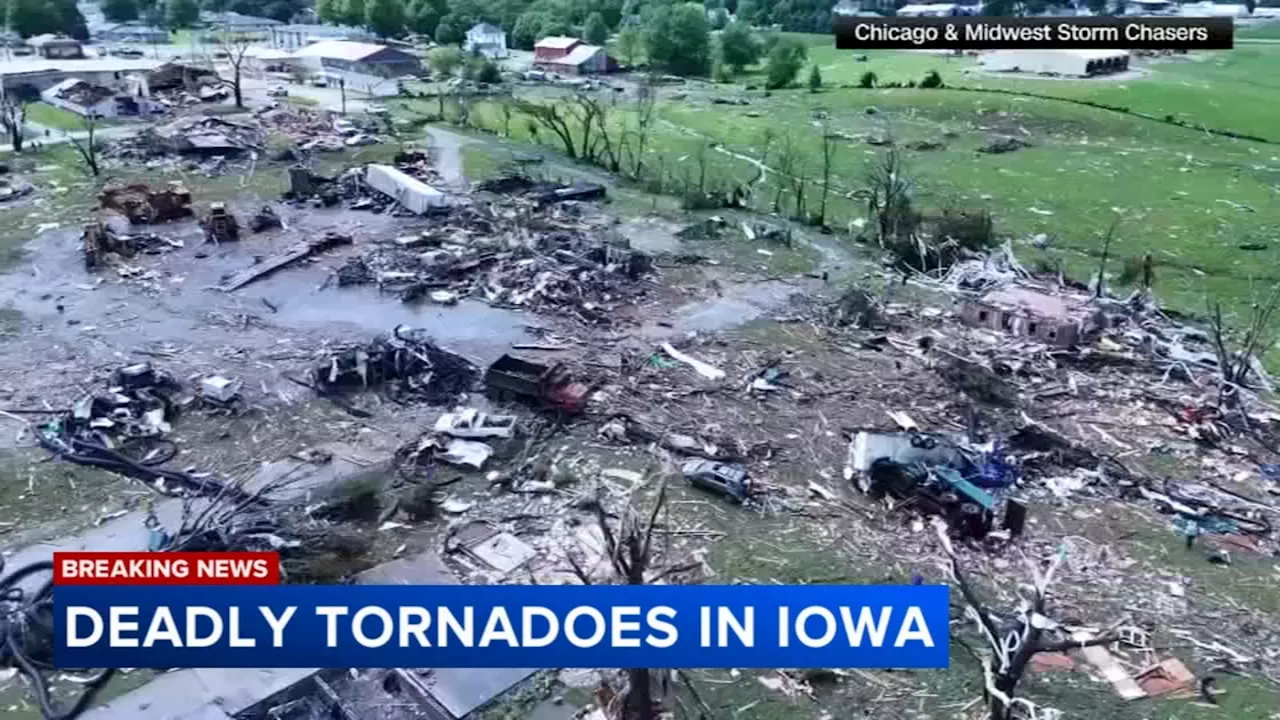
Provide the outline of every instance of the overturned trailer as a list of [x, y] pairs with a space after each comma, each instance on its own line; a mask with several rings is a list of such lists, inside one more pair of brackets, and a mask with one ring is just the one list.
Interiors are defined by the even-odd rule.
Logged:
[[448, 206], [448, 199], [444, 193], [397, 169], [387, 165], [372, 164], [366, 167], [364, 182], [370, 188], [390, 197], [406, 209], [418, 215], [425, 214], [433, 209]]

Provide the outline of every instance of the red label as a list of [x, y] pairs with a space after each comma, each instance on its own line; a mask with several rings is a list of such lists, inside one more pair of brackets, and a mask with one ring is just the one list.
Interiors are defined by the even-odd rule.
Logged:
[[66, 585], [274, 585], [280, 583], [280, 564], [278, 552], [54, 552], [55, 584]]

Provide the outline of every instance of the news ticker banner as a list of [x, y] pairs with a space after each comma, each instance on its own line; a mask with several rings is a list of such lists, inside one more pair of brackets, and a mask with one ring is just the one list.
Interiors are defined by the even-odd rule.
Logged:
[[274, 553], [58, 553], [55, 557], [55, 663], [59, 668], [406, 667], [499, 668], [510, 667], [845, 668], [946, 668], [949, 663], [949, 589], [943, 585], [805, 585], [801, 586], [623, 585], [568, 586], [368, 585], [324, 586], [278, 584], [278, 559]]
[[838, 49], [994, 50], [1007, 49], [1069, 49], [1080, 50], [1151, 49], [1219, 50], [1233, 48], [1233, 20], [1229, 18], [1169, 18], [1116, 16], [1098, 17], [998, 17], [992, 16], [867, 18], [837, 15], [832, 23]]

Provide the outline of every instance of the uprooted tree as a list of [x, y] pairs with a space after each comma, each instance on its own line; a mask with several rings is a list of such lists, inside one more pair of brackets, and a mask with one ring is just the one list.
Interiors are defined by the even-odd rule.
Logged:
[[965, 614], [977, 627], [987, 646], [981, 653], [963, 645], [976, 655], [982, 667], [984, 682], [983, 696], [988, 720], [1015, 720], [1022, 717], [1039, 717], [1033, 702], [1016, 696], [1017, 687], [1034, 656], [1040, 653], [1065, 651], [1070, 649], [1112, 644], [1119, 640], [1118, 625], [1096, 635], [1069, 633], [1063, 625], [1048, 616], [1048, 591], [1065, 556], [1060, 550], [1049, 562], [1037, 563], [1024, 555], [1032, 580], [1030, 597], [1023, 595], [1018, 608], [1008, 617], [997, 617], [977, 595], [950, 540], [945, 522], [936, 520], [934, 526], [948, 560], [947, 567], [952, 582], [959, 590], [966, 604]]

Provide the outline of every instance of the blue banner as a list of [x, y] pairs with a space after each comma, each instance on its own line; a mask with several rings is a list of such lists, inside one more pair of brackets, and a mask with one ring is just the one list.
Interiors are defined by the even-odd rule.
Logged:
[[949, 592], [946, 586], [858, 586], [836, 585], [770, 586], [324, 586], [286, 585], [278, 586], [58, 586], [55, 591], [56, 623], [55, 663], [61, 668], [400, 667], [506, 668], [511, 667], [594, 668], [603, 667], [728, 668], [946, 668], [949, 660]]

